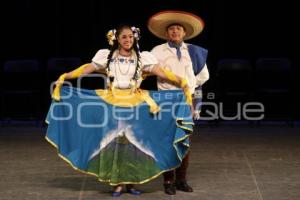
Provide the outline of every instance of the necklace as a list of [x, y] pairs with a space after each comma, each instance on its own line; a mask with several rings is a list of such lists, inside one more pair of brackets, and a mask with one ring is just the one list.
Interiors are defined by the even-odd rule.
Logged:
[[[120, 71], [120, 74], [124, 75], [128, 75], [132, 61], [131, 56], [129, 59], [125, 58], [121, 58], [117, 57], [116, 60], [116, 68], [117, 66], [119, 73]], [[120, 66], [120, 60], [123, 64], [123, 61], [125, 64], [127, 61], [127, 65], [124, 64]], [[126, 69], [123, 71], [120, 69], [122, 68]], [[127, 66], [127, 69], [124, 68]]]
[[121, 54], [120, 49], [118, 53], [118, 54], [124, 57], [131, 57], [132, 53], [132, 51], [129, 52], [125, 51], [125, 54], [127, 55]]
[[[130, 57], [129, 59], [125, 58], [120, 58], [118, 55], [115, 59], [115, 68], [114, 66], [115, 74], [115, 85], [119, 88], [124, 88], [124, 83], [124, 80], [126, 82], [123, 77], [122, 79], [120, 76], [121, 75], [125, 76], [125, 79], [130, 79], [129, 74], [131, 66], [131, 64], [134, 64], [134, 60]], [[128, 82], [128, 86], [125, 86], [125, 87], [130, 88], [130, 81], [128, 81]], [[123, 83], [123, 84], [120, 85], [120, 81], [122, 81]], [[121, 68], [126, 69], [124, 70], [126, 71], [122, 71]], [[120, 65], [120, 62], [122, 63], [124, 63]], [[127, 66], [127, 69], [124, 68]], [[125, 64], [126, 62], [127, 64], [126, 66]]]

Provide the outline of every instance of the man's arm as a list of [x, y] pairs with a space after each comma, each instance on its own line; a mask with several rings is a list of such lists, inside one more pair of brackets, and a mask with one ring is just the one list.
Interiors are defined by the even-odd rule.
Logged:
[[197, 74], [195, 78], [196, 78], [196, 87], [201, 86], [209, 79], [209, 74], [208, 69], [206, 64], [205, 64], [202, 70]]

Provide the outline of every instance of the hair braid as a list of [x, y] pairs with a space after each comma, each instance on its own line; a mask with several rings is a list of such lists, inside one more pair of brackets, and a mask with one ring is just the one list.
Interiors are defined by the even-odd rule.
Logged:
[[109, 80], [111, 84], [114, 80], [114, 77], [109, 74], [111, 73], [110, 70], [111, 70], [109, 66], [110, 66], [110, 63], [112, 59], [112, 57], [116, 49], [117, 51], [118, 47], [118, 43], [116, 42], [115, 41], [113, 45], [110, 49], [110, 51], [107, 57], [107, 63], [106, 67], [107, 75], [109, 79]]
[[135, 52], [137, 57], [137, 61], [136, 68], [135, 72], [133, 76], [133, 79], [137, 81], [140, 77], [140, 72], [142, 63], [141, 62], [141, 57], [138, 43], [135, 39], [134, 43], [133, 48]]

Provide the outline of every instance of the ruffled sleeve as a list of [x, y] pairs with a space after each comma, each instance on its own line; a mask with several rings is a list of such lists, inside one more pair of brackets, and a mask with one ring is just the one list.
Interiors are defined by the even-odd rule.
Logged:
[[96, 69], [101, 69], [106, 67], [107, 63], [107, 58], [108, 56], [110, 51], [107, 49], [102, 49], [98, 51], [93, 58], [92, 61], [93, 67], [94, 65]]
[[158, 62], [156, 58], [152, 53], [146, 51], [142, 51], [144, 52], [141, 52], [141, 60], [143, 67], [143, 71], [147, 72], [151, 72], [154, 66], [154, 65], [158, 64]]

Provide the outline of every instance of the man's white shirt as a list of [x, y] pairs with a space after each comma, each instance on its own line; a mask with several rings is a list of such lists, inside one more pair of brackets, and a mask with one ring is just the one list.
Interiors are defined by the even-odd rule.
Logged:
[[[159, 45], [153, 48], [151, 52], [158, 60], [158, 65], [171, 71], [178, 76], [186, 79], [188, 83], [191, 93], [193, 94], [196, 88], [204, 84], [209, 78], [209, 74], [206, 63], [200, 72], [195, 77], [191, 60], [188, 49], [187, 44], [183, 42], [180, 48], [181, 54], [181, 59], [179, 60], [176, 53], [176, 48], [171, 47], [166, 43]], [[166, 90], [179, 89], [179, 88], [162, 80], [158, 78], [157, 86], [159, 90]]]

